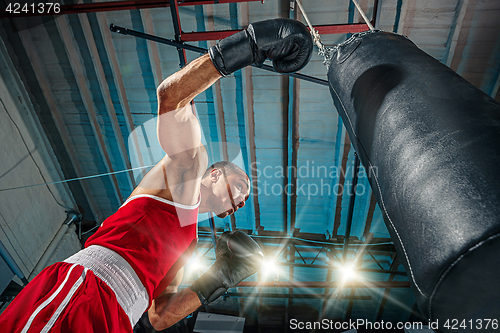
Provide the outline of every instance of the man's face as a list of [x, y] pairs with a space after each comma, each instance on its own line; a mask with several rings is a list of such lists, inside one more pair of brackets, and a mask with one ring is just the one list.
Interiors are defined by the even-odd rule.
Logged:
[[217, 181], [213, 188], [213, 192], [217, 200], [216, 207], [213, 207], [213, 211], [218, 217], [223, 218], [237, 211], [238, 209], [243, 207], [250, 194], [250, 183], [247, 175], [242, 172], [236, 172], [228, 174], [226, 177], [221, 170], [214, 169], [211, 174], [211, 177], [217, 177]]

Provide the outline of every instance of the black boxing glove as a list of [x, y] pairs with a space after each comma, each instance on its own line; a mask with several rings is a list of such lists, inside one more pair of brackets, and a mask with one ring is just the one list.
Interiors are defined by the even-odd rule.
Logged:
[[228, 232], [223, 233], [217, 243], [216, 250], [216, 260], [212, 266], [199, 278], [190, 286], [191, 290], [197, 293], [201, 303], [205, 305], [213, 301], [225, 293], [227, 289], [235, 286], [240, 282], [254, 273], [261, 267], [264, 256], [259, 245], [245, 233], [240, 231]]
[[290, 19], [271, 19], [250, 24], [247, 29], [230, 36], [220, 41], [214, 46], [209, 49], [209, 55], [218, 71], [225, 76], [248, 65], [254, 64], [261, 65], [267, 58], [273, 61], [274, 71], [282, 73], [289, 73], [297, 71], [303, 68], [308, 62], [312, 54], [313, 44], [311, 34], [304, 24], [298, 21]]

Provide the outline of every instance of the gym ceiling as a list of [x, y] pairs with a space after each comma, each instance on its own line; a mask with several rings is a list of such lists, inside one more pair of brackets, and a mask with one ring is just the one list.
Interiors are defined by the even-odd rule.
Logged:
[[[205, 266], [213, 261], [212, 233], [238, 229], [248, 232], [262, 245], [274, 269], [266, 269], [248, 279], [209, 308], [210, 312], [246, 316], [248, 325], [263, 331], [285, 331], [289, 319], [314, 320], [321, 318], [343, 320], [363, 318], [372, 321], [420, 321], [408, 278], [399, 260], [362, 166], [359, 171], [355, 191], [355, 153], [330, 97], [323, 60], [316, 47], [311, 61], [300, 73], [303, 77], [291, 77], [254, 67], [248, 67], [225, 78], [195, 98], [194, 104], [204, 135], [204, 143], [213, 161], [233, 160], [247, 171], [254, 186], [248, 203], [232, 217], [211, 221], [208, 215], [200, 216], [198, 256]], [[89, 230], [117, 210], [139, 182], [146, 170], [163, 156], [156, 139], [156, 87], [161, 80], [198, 56], [215, 42], [255, 21], [279, 17], [290, 17], [305, 21], [294, 2], [287, 0], [267, 0], [171, 1], [147, 0], [105, 2], [63, 1], [59, 15], [11, 15], [1, 17], [0, 34], [14, 66], [23, 82], [64, 174], [65, 179], [111, 174], [67, 183], [83, 215], [82, 230]], [[376, 28], [408, 36], [417, 46], [454, 70], [481, 90], [500, 101], [500, 2], [496, 0], [360, 0], [361, 6]], [[352, 33], [369, 30], [352, 2], [347, 0], [309, 0], [302, 3], [305, 11], [326, 45], [335, 45], [345, 41]], [[188, 269], [184, 284], [196, 277], [200, 270]], [[348, 268], [355, 270], [355, 276], [345, 277]], [[174, 45], [196, 47], [185, 50]]]

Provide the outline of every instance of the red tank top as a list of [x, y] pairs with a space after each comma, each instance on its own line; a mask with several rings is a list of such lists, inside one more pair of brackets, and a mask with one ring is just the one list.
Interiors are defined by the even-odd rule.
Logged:
[[198, 205], [192, 206], [181, 205], [158, 197], [147, 195], [139, 195], [129, 199], [121, 206], [117, 212], [106, 219], [96, 233], [87, 240], [85, 246], [98, 245], [111, 249], [121, 255], [133, 268], [148, 292], [150, 304], [171, 282], [180, 268], [184, 266], [191, 256], [197, 241], [197, 223]]

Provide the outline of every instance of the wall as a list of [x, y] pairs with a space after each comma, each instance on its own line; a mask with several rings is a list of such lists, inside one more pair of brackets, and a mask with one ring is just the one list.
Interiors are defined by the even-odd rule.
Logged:
[[[37, 117], [36, 113], [27, 93], [8, 55], [4, 44], [0, 39], [0, 240], [5, 246], [24, 274], [28, 278], [66, 218], [66, 211], [77, 208], [71, 193], [65, 184], [45, 185], [19, 189], [3, 190], [9, 188], [58, 181], [63, 178], [61, 170]], [[60, 260], [76, 252], [81, 248], [74, 228], [70, 228], [49, 261]]]

